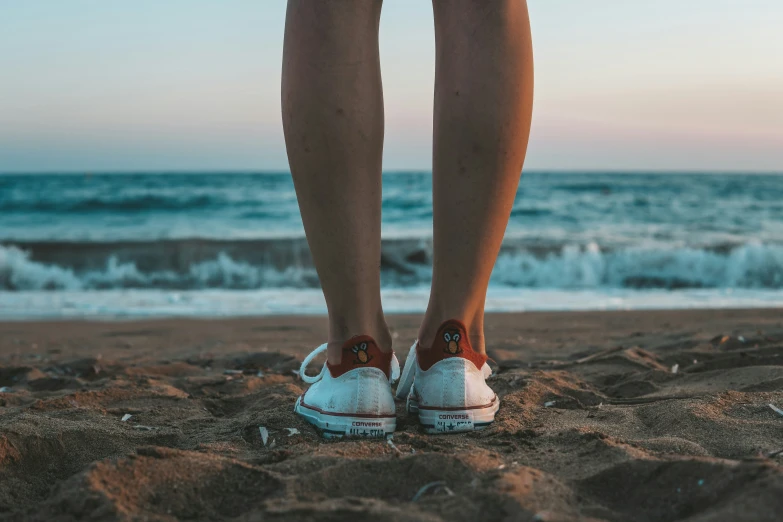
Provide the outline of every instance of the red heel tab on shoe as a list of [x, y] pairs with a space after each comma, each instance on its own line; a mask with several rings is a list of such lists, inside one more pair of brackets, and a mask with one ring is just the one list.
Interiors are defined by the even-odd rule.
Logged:
[[351, 338], [343, 344], [342, 348], [341, 361], [339, 365], [332, 365], [327, 362], [327, 366], [332, 377], [335, 378], [340, 376], [351, 370], [358, 368], [368, 368], [373, 367], [382, 370], [388, 378], [390, 377], [392, 353], [390, 352], [386, 353], [382, 352], [373, 338], [366, 335], [360, 335]]
[[457, 357], [469, 360], [475, 365], [477, 369], [481, 369], [487, 360], [487, 356], [477, 352], [471, 346], [465, 325], [460, 321], [453, 318], [442, 323], [439, 328], [432, 346], [428, 349], [417, 349], [416, 355], [420, 368], [425, 371], [441, 360], [452, 357]]

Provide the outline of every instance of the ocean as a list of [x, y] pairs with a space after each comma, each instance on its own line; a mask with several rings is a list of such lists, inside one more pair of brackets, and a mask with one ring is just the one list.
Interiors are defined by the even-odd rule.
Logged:
[[[93, 318], [126, 318], [160, 316], [221, 316], [293, 313], [324, 313], [325, 307], [307, 248], [290, 173], [233, 174], [229, 173], [187, 174], [145, 173], [141, 174], [0, 175], [0, 318], [88, 317]], [[499, 259], [493, 273], [486, 307], [491, 311], [752, 307], [783, 307], [783, 176], [746, 174], [580, 173], [527, 172], [522, 178]], [[384, 174], [382, 282], [385, 310], [392, 312], [423, 311], [431, 275], [431, 175], [427, 172], [392, 172]]]

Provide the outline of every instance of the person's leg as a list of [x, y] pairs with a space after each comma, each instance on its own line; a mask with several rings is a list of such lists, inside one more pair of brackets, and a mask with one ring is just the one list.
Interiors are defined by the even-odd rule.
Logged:
[[342, 343], [354, 335], [371, 335], [385, 352], [391, 350], [391, 337], [383, 317], [380, 296], [380, 274], [381, 170], [384, 118], [378, 44], [378, 32], [382, 0], [289, 0], [287, 12], [282, 77], [282, 112], [287, 151], [306, 234], [326, 300], [329, 316], [328, 360], [332, 364], [340, 363]]
[[458, 319], [466, 325], [472, 346], [477, 351], [484, 352], [483, 315], [485, 298], [490, 275], [498, 254], [518, 186], [529, 136], [533, 93], [533, 56], [527, 6], [525, 0], [454, 0], [447, 2], [433, 0], [436, 41], [436, 61], [433, 169], [434, 238], [433, 278], [430, 300], [418, 337], [423, 348], [431, 346], [439, 326], [445, 320]]

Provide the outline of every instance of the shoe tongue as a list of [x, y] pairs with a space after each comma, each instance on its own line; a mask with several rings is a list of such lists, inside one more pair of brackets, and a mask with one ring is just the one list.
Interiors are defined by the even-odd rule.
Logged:
[[449, 319], [441, 324], [437, 332], [436, 337], [429, 349], [417, 350], [417, 358], [421, 369], [426, 371], [434, 364], [444, 359], [454, 357], [463, 358], [473, 362], [477, 369], [481, 369], [487, 359], [485, 355], [474, 351], [470, 343], [465, 325], [461, 321], [454, 319]]
[[326, 364], [333, 378], [335, 378], [351, 370], [359, 368], [377, 368], [381, 370], [386, 374], [387, 378], [390, 376], [392, 352], [385, 353], [381, 351], [376, 342], [372, 337], [365, 335], [360, 335], [351, 338], [344, 343], [342, 347], [341, 361], [339, 365]]

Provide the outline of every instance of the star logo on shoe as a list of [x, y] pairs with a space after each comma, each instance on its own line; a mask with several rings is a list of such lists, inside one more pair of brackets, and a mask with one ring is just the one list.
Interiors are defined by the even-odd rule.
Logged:
[[352, 351], [356, 356], [353, 362], [355, 364], [366, 364], [372, 360], [373, 356], [367, 352], [368, 346], [367, 342], [362, 342], [352, 347]]

